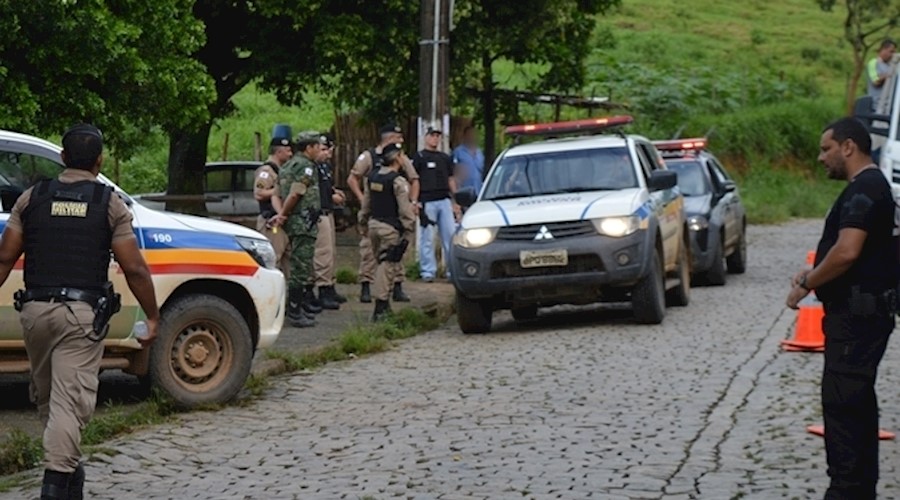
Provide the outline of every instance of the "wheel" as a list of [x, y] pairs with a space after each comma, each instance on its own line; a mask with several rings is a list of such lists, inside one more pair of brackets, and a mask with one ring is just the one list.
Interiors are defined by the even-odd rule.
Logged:
[[457, 318], [460, 329], [466, 334], [481, 333], [485, 333], [489, 331], [491, 327], [493, 309], [487, 300], [476, 300], [470, 299], [457, 290], [456, 293]]
[[666, 304], [672, 306], [687, 306], [690, 301], [690, 286], [691, 268], [687, 250], [684, 243], [679, 250], [678, 265], [676, 272], [679, 283], [676, 287], [666, 292]]
[[511, 313], [515, 321], [520, 322], [528, 321], [533, 320], [537, 317], [538, 313], [538, 306], [526, 306], [511, 309]]
[[660, 324], [665, 316], [665, 297], [664, 282], [661, 259], [658, 252], [654, 252], [648, 274], [638, 282], [632, 293], [632, 302], [635, 318], [639, 323], [648, 324]]
[[245, 320], [231, 304], [220, 298], [208, 295], [188, 295], [176, 299], [162, 310], [158, 338], [151, 348], [149, 372], [153, 384], [171, 396], [178, 406], [189, 408], [210, 404], [219, 404], [229, 401], [241, 390], [250, 372], [253, 350], [249, 328]]
[[705, 277], [708, 284], [716, 286], [721, 286], [726, 284], [726, 271], [723, 253], [722, 240], [720, 239], [714, 250], [714, 255], [711, 268], [706, 272]]
[[741, 232], [740, 240], [732, 254], [727, 257], [727, 271], [734, 274], [743, 274], [746, 270], [747, 251], [746, 234], [746, 230], [744, 227]]

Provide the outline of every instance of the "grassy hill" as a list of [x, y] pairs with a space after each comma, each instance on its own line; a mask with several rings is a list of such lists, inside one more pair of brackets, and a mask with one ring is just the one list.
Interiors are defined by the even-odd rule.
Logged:
[[[818, 130], [828, 119], [839, 115], [850, 69], [851, 51], [842, 38], [842, 12], [822, 12], [814, 0], [750, 0], [745, 2], [710, 0], [622, 0], [622, 7], [598, 19], [595, 45], [588, 57], [588, 81], [584, 94], [611, 95], [613, 100], [631, 105], [629, 112], [639, 118], [634, 130], [655, 137], [667, 136], [683, 125], [687, 134], [702, 134], [714, 126], [713, 147], [732, 162], [757, 220], [778, 220], [791, 215], [820, 215], [825, 209], [835, 186], [829, 185], [823, 190], [809, 188], [823, 179], [805, 159], [814, 160]], [[281, 106], [272, 95], [248, 86], [234, 98], [238, 112], [216, 124], [210, 138], [209, 160], [222, 159], [226, 133], [228, 159], [252, 158], [255, 131], [266, 139], [275, 123], [290, 123], [295, 132], [306, 128], [323, 129], [330, 127], [334, 110], [322, 96], [311, 95], [303, 108]], [[120, 167], [122, 185], [132, 192], [164, 189], [167, 143], [163, 137], [156, 137], [153, 145]], [[496, 64], [497, 80], [506, 87], [523, 86], [530, 71], [543, 71], [540, 67], [517, 68], [501, 61]], [[522, 106], [522, 116], [529, 120], [550, 119], [553, 110], [548, 106]], [[569, 117], [584, 116], [571, 110], [565, 113]], [[786, 197], [791, 203], [777, 203]]]

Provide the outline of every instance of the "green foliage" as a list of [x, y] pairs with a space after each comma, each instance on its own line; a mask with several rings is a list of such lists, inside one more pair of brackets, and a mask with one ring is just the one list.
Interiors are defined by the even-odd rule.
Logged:
[[177, 411], [168, 397], [160, 392], [155, 390], [149, 399], [136, 405], [122, 406], [110, 404], [102, 414], [95, 415], [82, 432], [82, 444], [86, 446], [99, 444], [115, 436], [131, 432], [139, 428], [164, 422]]
[[416, 280], [420, 278], [420, 267], [417, 261], [406, 262], [405, 269], [405, 277], [412, 280]]
[[356, 284], [358, 277], [357, 273], [354, 269], [346, 267], [342, 267], [337, 269], [336, 274], [336, 278], [337, 283], [342, 284]]
[[762, 224], [783, 222], [792, 217], [802, 217], [823, 218], [831, 205], [846, 184], [839, 182], [827, 181], [821, 171], [811, 174], [788, 169], [765, 163], [750, 164], [747, 174], [738, 176], [740, 192], [746, 208], [749, 222]]
[[43, 455], [41, 440], [38, 438], [33, 438], [24, 432], [18, 429], [13, 429], [5, 441], [0, 444], [0, 475], [5, 475], [10, 474], [33, 467], [38, 465], [42, 459]]

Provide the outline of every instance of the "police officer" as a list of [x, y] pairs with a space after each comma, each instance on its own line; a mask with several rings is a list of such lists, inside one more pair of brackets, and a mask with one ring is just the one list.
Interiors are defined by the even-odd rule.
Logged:
[[318, 314], [322, 309], [313, 303], [314, 295], [312, 282], [313, 261], [320, 205], [318, 175], [316, 163], [324, 159], [325, 137], [314, 131], [308, 131], [298, 134], [295, 153], [281, 170], [279, 178], [279, 193], [283, 201], [282, 209], [269, 223], [276, 227], [283, 226], [291, 241], [292, 249], [290, 257], [291, 269], [288, 284], [288, 323], [296, 327], [310, 327], [315, 325], [315, 321], [303, 313]]
[[824, 307], [825, 363], [821, 385], [828, 473], [831, 480], [825, 499], [875, 499], [878, 476], [878, 410], [875, 389], [877, 369], [894, 326], [895, 291], [900, 275], [895, 205], [889, 185], [876, 165], [870, 161], [871, 139], [865, 126], [854, 118], [843, 118], [827, 126], [821, 136], [819, 160], [824, 166], [830, 178], [849, 182], [829, 212], [817, 250], [814, 269], [795, 274], [786, 304], [796, 310], [800, 301], [813, 289]]
[[315, 285], [318, 289], [318, 304], [325, 309], [339, 309], [341, 303], [346, 302], [346, 298], [338, 294], [335, 289], [336, 243], [336, 233], [334, 221], [334, 211], [336, 206], [343, 205], [346, 200], [342, 191], [335, 188], [333, 183], [332, 168], [330, 164], [334, 148], [334, 141], [326, 135], [327, 141], [324, 161], [317, 164], [319, 179], [319, 187], [321, 202], [321, 213], [318, 224], [314, 260]]
[[19, 257], [24, 253], [24, 290], [16, 295], [31, 371], [31, 393], [43, 422], [44, 472], [41, 499], [82, 499], [85, 474], [80, 458], [81, 431], [90, 419], [95, 408], [100, 364], [104, 349], [103, 341], [117, 298], [108, 279], [111, 250], [131, 290], [147, 316], [148, 337], [137, 339], [146, 349], [156, 336], [159, 314], [149, 270], [139, 250], [131, 225], [132, 217], [125, 204], [112, 188], [97, 181], [102, 162], [103, 137], [99, 129], [86, 123], [72, 127], [64, 134], [61, 158], [66, 167], [56, 180], [44, 180], [27, 190], [15, 203], [0, 242], [0, 285], [5, 282]]
[[402, 149], [399, 143], [385, 145], [381, 151], [382, 159], [382, 167], [371, 173], [368, 179], [359, 216], [359, 220], [364, 232], [371, 240], [377, 256], [378, 263], [375, 275], [375, 285], [374, 289], [375, 303], [372, 321], [378, 321], [390, 312], [390, 284], [395, 282], [395, 275], [398, 271], [396, 264], [401, 261], [409, 240], [415, 229], [415, 209], [409, 197], [410, 184], [400, 173], [403, 159]]
[[452, 198], [457, 189], [453, 174], [454, 166], [451, 157], [439, 150], [442, 131], [433, 127], [427, 127], [425, 139], [425, 148], [413, 155], [412, 162], [420, 178], [421, 193], [420, 222], [422, 226], [420, 256], [419, 254], [420, 275], [424, 281], [429, 282], [434, 279], [437, 271], [437, 265], [434, 247], [434, 227], [438, 229], [445, 258], [449, 255], [451, 239], [456, 229], [456, 221], [460, 213], [460, 208]]
[[281, 210], [282, 201], [278, 192], [278, 174], [280, 167], [286, 163], [292, 156], [292, 150], [290, 138], [276, 138], [271, 139], [269, 150], [269, 155], [266, 161], [256, 170], [255, 174], [253, 194], [259, 204], [260, 212], [257, 222], [256, 229], [267, 237], [272, 244], [276, 253], [276, 261], [285, 278], [289, 278], [290, 270], [290, 241], [285, 231], [270, 225], [269, 220]]
[[[353, 193], [359, 200], [363, 200], [363, 193], [362, 180], [367, 178], [372, 171], [378, 171], [372, 166], [384, 164], [381, 157], [383, 147], [389, 144], [403, 144], [402, 128], [394, 124], [387, 124], [379, 129], [380, 141], [379, 145], [360, 154], [353, 166], [347, 180], [348, 185]], [[371, 241], [363, 235], [359, 244], [360, 253], [359, 279], [361, 286], [360, 301], [366, 303], [371, 302], [370, 288], [369, 284], [373, 280], [376, 267], [376, 261]], [[410, 184], [409, 194], [415, 210], [417, 210], [419, 191], [418, 175], [407, 156], [401, 153], [401, 167], [403, 172]], [[410, 300], [402, 288], [402, 282], [405, 278], [402, 263], [398, 262], [393, 265], [397, 268], [393, 273], [396, 277], [392, 297], [394, 301], [405, 302]], [[365, 231], [364, 227], [360, 229], [361, 233]]]

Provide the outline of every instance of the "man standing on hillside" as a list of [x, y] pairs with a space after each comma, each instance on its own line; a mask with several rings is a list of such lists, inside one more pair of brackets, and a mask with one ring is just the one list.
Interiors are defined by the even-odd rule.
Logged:
[[886, 81], [892, 74], [891, 60], [896, 50], [896, 43], [890, 39], [886, 39], [881, 43], [878, 55], [870, 60], [866, 67], [867, 89], [868, 95], [872, 97], [872, 109], [876, 110]]
[[825, 496], [826, 500], [863, 500], [875, 498], [878, 478], [878, 408], [875, 390], [877, 370], [895, 323], [896, 293], [900, 271], [895, 205], [890, 186], [870, 157], [871, 139], [867, 128], [855, 118], [843, 118], [826, 127], [821, 137], [819, 159], [830, 178], [848, 182], [827, 216], [823, 233], [817, 247], [815, 268], [795, 274], [786, 303], [792, 310], [813, 289], [823, 305], [825, 314], [822, 325], [825, 336], [824, 369], [821, 382], [821, 395], [825, 429], [825, 443], [830, 484]]

